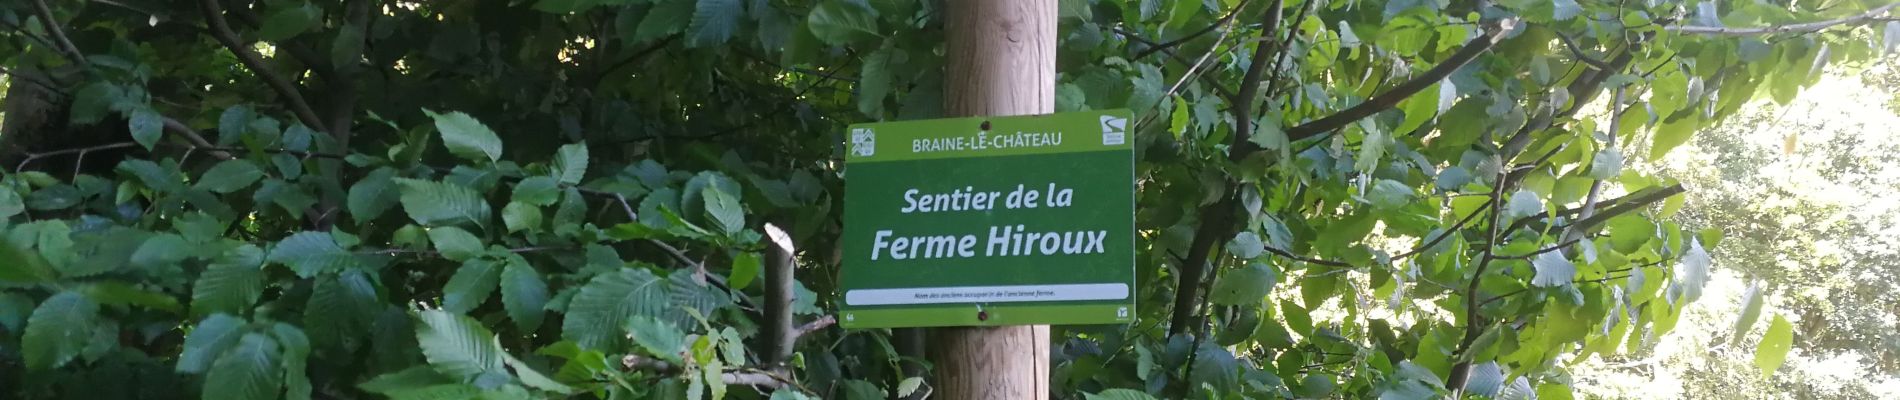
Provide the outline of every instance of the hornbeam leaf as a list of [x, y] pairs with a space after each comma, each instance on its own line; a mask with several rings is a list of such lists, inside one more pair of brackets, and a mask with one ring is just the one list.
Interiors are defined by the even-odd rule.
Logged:
[[498, 136], [486, 126], [467, 114], [460, 112], [437, 113], [425, 109], [424, 113], [431, 117], [446, 147], [451, 153], [473, 161], [479, 161], [485, 159], [490, 162], [498, 161], [502, 151], [502, 144]]
[[1755, 365], [1760, 369], [1764, 379], [1772, 377], [1773, 373], [1784, 363], [1786, 356], [1793, 344], [1793, 325], [1780, 315], [1776, 315], [1755, 351]]

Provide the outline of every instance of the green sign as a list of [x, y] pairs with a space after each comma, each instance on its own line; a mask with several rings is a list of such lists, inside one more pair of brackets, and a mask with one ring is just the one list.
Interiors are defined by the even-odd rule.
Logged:
[[1033, 116], [960, 118], [852, 125], [848, 135], [840, 321], [846, 328], [1049, 324], [1103, 324], [1131, 322], [1134, 314], [1133, 238], [1133, 153], [1126, 109]]

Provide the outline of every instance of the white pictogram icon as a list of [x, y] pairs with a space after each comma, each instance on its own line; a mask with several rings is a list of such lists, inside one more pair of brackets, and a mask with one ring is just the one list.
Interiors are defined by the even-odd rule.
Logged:
[[854, 155], [862, 157], [868, 157], [874, 155], [875, 151], [875, 135], [872, 130], [863, 128], [852, 129], [850, 141], [851, 145], [851, 151]]
[[1125, 143], [1126, 137], [1126, 119], [1106, 115], [1100, 116], [1100, 122], [1103, 130], [1102, 141], [1102, 145], [1120, 145]]

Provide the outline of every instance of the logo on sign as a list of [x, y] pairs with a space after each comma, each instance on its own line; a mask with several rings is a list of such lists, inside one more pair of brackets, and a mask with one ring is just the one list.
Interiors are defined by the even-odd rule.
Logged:
[[1100, 122], [1103, 131], [1102, 140], [1102, 145], [1120, 145], [1125, 143], [1125, 139], [1126, 119], [1107, 115], [1100, 116]]
[[858, 156], [863, 157], [873, 156], [875, 151], [875, 135], [872, 130], [863, 128], [853, 129], [850, 140], [852, 153]]

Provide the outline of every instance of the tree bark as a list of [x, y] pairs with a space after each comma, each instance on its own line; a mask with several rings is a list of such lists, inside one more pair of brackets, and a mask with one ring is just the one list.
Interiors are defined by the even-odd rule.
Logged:
[[[945, 109], [947, 116], [1021, 115], [1053, 112], [1054, 100], [1057, 3], [1053, 0], [960, 0], [944, 2], [947, 34]], [[933, 333], [937, 392], [945, 399], [1047, 399], [1049, 395], [1050, 330], [1047, 325], [943, 328]]]

